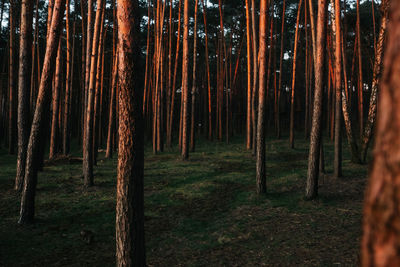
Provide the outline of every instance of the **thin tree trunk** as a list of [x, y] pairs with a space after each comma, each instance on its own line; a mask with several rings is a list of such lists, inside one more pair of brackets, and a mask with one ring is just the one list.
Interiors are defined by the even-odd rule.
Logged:
[[116, 266], [146, 266], [144, 230], [144, 195], [143, 191], [144, 153], [144, 129], [142, 111], [142, 101], [143, 87], [138, 86], [139, 58], [137, 51], [139, 50], [139, 6], [137, 0], [118, 0], [119, 48], [119, 79], [120, 95], [119, 100], [120, 106], [119, 110], [120, 114], [119, 118], [120, 122], [119, 127], [119, 146], [117, 186], [116, 225]]
[[37, 181], [38, 161], [41, 159], [39, 145], [40, 147], [41, 134], [45, 131], [44, 124], [45, 114], [49, 107], [49, 99], [51, 91], [51, 86], [56, 59], [57, 49], [59, 42], [61, 28], [65, 5], [65, 0], [55, 0], [54, 10], [49, 31], [49, 37], [47, 40], [47, 47], [44, 60], [42, 74], [40, 82], [38, 97], [27, 149], [27, 157], [23, 190], [21, 199], [21, 203], [19, 223], [29, 223], [33, 222], [34, 216], [34, 208], [35, 194]]
[[334, 158], [334, 177], [338, 178], [342, 176], [342, 138], [341, 134], [342, 114], [342, 106], [341, 95], [342, 91], [341, 66], [341, 34], [341, 11], [340, 0], [335, 0], [334, 13], [335, 11], [335, 32], [334, 30], [335, 38], [335, 91], [336, 95], [335, 100], [335, 129]]
[[360, 135], [364, 134], [363, 133], [364, 121], [364, 117], [363, 112], [364, 114], [363, 107], [363, 84], [362, 63], [361, 43], [360, 22], [360, 17], [359, 4], [360, 0], [357, 0], [356, 10], [357, 16], [356, 31], [358, 42], [357, 50], [358, 56], [358, 103], [359, 111]]
[[400, 3], [397, 1], [391, 1], [390, 22], [388, 28], [388, 43], [385, 50], [384, 69], [381, 86], [381, 91], [379, 97], [378, 114], [376, 140], [374, 151], [374, 159], [370, 175], [370, 179], [365, 196], [364, 206], [363, 229], [363, 234], [361, 246], [361, 266], [365, 267], [370, 266], [384, 267], [385, 266], [400, 266], [399, 223], [399, 214], [398, 209], [400, 201], [399, 189], [400, 175], [399, 162], [398, 157], [400, 148], [400, 144], [398, 136], [400, 129], [400, 119], [399, 114], [400, 96], [398, 93], [400, 89], [399, 71], [400, 67], [400, 50], [398, 45], [400, 41]]
[[170, 116], [167, 132], [167, 147], [171, 147], [172, 141], [172, 133], [173, 117], [174, 111], [175, 97], [176, 87], [175, 89], [176, 82], [178, 63], [179, 57], [181, 28], [181, 0], [179, 0], [178, 7], [179, 5], [178, 18], [178, 27], [176, 49], [175, 57], [174, 70], [172, 88], [171, 105], [169, 118]]
[[[115, 119], [115, 115], [116, 95], [116, 86], [118, 75], [118, 57], [115, 57], [114, 62], [111, 86], [110, 102], [109, 107], [108, 129], [107, 134], [107, 141], [106, 158], [112, 158], [113, 149], [113, 145], [112, 144]], [[118, 55], [118, 50], [117, 48], [116, 55]]]
[[291, 95], [290, 116], [290, 135], [289, 140], [290, 144], [290, 148], [294, 148], [294, 113], [295, 105], [294, 107], [295, 95], [295, 91], [296, 71], [297, 55], [297, 51], [299, 39], [299, 28], [300, 16], [301, 12], [302, 0], [299, 0], [297, 16], [296, 25], [295, 37], [294, 42], [293, 63], [292, 72], [292, 88]]
[[375, 121], [377, 106], [378, 90], [380, 77], [384, 46], [389, 13], [388, 10], [390, 1], [386, 0], [383, 0], [381, 4], [382, 15], [383, 14], [380, 28], [376, 50], [373, 72], [372, 86], [370, 99], [370, 103], [369, 107], [368, 118], [364, 130], [363, 136], [361, 142], [361, 160], [365, 163], [368, 148], [372, 135], [372, 131]]
[[324, 71], [325, 51], [327, 12], [328, 0], [318, 0], [318, 19], [316, 44], [317, 52], [316, 57], [317, 61], [315, 63], [315, 91], [313, 108], [312, 125], [310, 139], [310, 146], [308, 164], [308, 168], [306, 186], [306, 191], [305, 195], [306, 199], [314, 199], [318, 194], [318, 181], [321, 144], [321, 132], [323, 95], [324, 79], [323, 75]]
[[86, 113], [86, 122], [84, 138], [83, 168], [84, 184], [87, 188], [88, 187], [93, 185], [93, 165], [94, 161], [93, 150], [93, 135], [94, 107], [95, 87], [96, 75], [96, 71], [98, 56], [98, 51], [97, 49], [99, 44], [100, 32], [102, 13], [103, 0], [97, 0], [97, 7], [93, 40], [91, 51], [90, 76], [90, 81], [88, 89], [88, 95]]
[[9, 154], [14, 154], [15, 144], [15, 114], [16, 108], [15, 93], [14, 74], [15, 70], [14, 57], [14, 51], [15, 25], [14, 27], [15, 4], [14, 0], [10, 0], [9, 13], [9, 26], [10, 30], [9, 37], [9, 109], [8, 132], [8, 138], [9, 144], [8, 142], [9, 147], [8, 148]]
[[251, 38], [250, 11], [249, 0], [245, 0], [246, 10], [246, 27], [247, 49], [247, 100], [246, 121], [246, 146], [247, 150], [250, 150], [252, 145], [251, 140], [251, 89], [252, 91], [251, 84]]
[[60, 39], [58, 48], [56, 64], [56, 69], [55, 78], [52, 98], [52, 116], [51, 127], [50, 146], [49, 159], [53, 159], [58, 152], [58, 132], [59, 122], [58, 118], [59, 114], [59, 105], [61, 85], [62, 85], [61, 76], [62, 62], [61, 39]]
[[33, 9], [33, 1], [27, 0], [23, 0], [21, 3], [21, 25], [20, 30], [21, 34], [20, 39], [19, 61], [18, 94], [18, 147], [17, 168], [15, 184], [15, 190], [21, 191], [23, 182], [26, 159], [26, 151], [29, 135], [29, 113], [30, 73], [32, 70], [31, 66], [32, 56], [32, 31]]
[[280, 98], [282, 90], [282, 70], [283, 66], [284, 46], [284, 30], [285, 20], [286, 2], [287, 1], [283, 0], [282, 15], [281, 37], [280, 52], [280, 60], [279, 75], [278, 90], [277, 109], [276, 107], [277, 113], [277, 138], [280, 138], [281, 133], [280, 124], [281, 126], [280, 119]]
[[103, 49], [104, 51], [103, 45], [105, 36], [104, 33], [108, 30], [104, 28], [105, 6], [105, 2], [104, 0], [101, 9], [101, 14], [102, 12], [101, 19], [100, 27], [99, 44], [97, 48], [96, 46], [98, 56], [97, 63], [96, 77], [95, 88], [94, 107], [93, 122], [93, 140], [92, 138], [93, 146], [93, 164], [97, 167], [98, 146], [99, 140], [98, 141], [99, 135], [99, 122], [101, 118], [99, 115], [99, 111], [101, 103], [100, 102], [101, 79], [102, 75], [102, 63], [104, 62], [103, 57]]
[[257, 82], [258, 60], [257, 42], [256, 27], [255, 6], [255, 0], [252, 0], [252, 8], [251, 12], [252, 20], [252, 25], [253, 47], [253, 80], [252, 101], [252, 113], [253, 135], [253, 154], [255, 157], [256, 153], [256, 144], [257, 124], [256, 103]]
[[204, 3], [205, 0], [200, 0], [202, 1], [203, 13], [204, 24], [205, 34], [205, 52], [206, 68], [207, 74], [208, 104], [208, 137], [210, 141], [212, 138], [212, 106], [211, 89], [210, 72], [209, 61], [208, 40], [207, 22], [206, 11], [206, 7]]
[[189, 156], [189, 106], [189, 73], [188, 75], [189, 69], [189, 0], [184, 0], [184, 23], [183, 28], [184, 26], [183, 39], [183, 53], [182, 76], [182, 82], [183, 86], [182, 88], [183, 102], [182, 125], [182, 159], [187, 160]]
[[196, 116], [195, 107], [196, 103], [197, 85], [196, 80], [197, 48], [197, 20], [198, 4], [198, 0], [195, 0], [195, 4], [194, 23], [194, 31], [193, 29], [194, 34], [193, 59], [193, 67], [192, 88], [191, 97], [192, 95], [191, 116], [191, 124], [190, 149], [193, 153], [195, 150], [195, 137], [196, 125], [195, 127], [196, 121]]
[[66, 42], [67, 46], [66, 65], [66, 70], [65, 93], [65, 97], [64, 104], [65, 102], [64, 113], [63, 138], [63, 154], [66, 155], [69, 153], [69, 132], [70, 126], [69, 128], [70, 120], [69, 122], [70, 110], [70, 101], [69, 101], [71, 94], [71, 82], [72, 78], [71, 73], [71, 49], [70, 18], [70, 0], [66, 0]]

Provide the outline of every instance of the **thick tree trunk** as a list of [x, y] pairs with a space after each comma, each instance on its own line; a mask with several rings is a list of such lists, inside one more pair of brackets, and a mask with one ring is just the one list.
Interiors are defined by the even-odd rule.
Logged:
[[390, 2], [389, 0], [384, 0], [381, 4], [382, 15], [383, 14], [377, 43], [376, 50], [375, 59], [373, 69], [373, 74], [372, 85], [369, 108], [368, 117], [364, 130], [363, 136], [361, 140], [361, 160], [365, 163], [368, 148], [371, 138], [372, 134], [372, 130], [375, 123], [376, 112], [377, 108], [377, 103], [379, 82], [381, 73], [381, 69], [383, 54], [387, 23], [388, 25], [388, 10]]
[[143, 183], [144, 161], [144, 132], [142, 110], [142, 101], [143, 87], [139, 85], [138, 77], [139, 67], [139, 58], [137, 52], [139, 48], [139, 6], [137, 0], [118, 0], [119, 48], [119, 81], [120, 93], [119, 102], [120, 106], [119, 111], [119, 145], [117, 191], [116, 220], [116, 256], [117, 266], [146, 266], [145, 251], [144, 226], [144, 202]]
[[326, 22], [327, 12], [328, 0], [318, 0], [318, 23], [317, 27], [316, 50], [317, 52], [316, 57], [317, 61], [315, 63], [315, 91], [313, 109], [312, 125], [310, 139], [310, 145], [307, 177], [306, 188], [305, 199], [312, 199], [316, 197], [318, 193], [318, 181], [320, 157], [322, 112], [323, 97], [324, 77], [325, 49]]
[[49, 33], [49, 37], [47, 40], [47, 47], [44, 60], [36, 107], [29, 139], [27, 150], [27, 158], [26, 163], [24, 183], [21, 201], [21, 203], [19, 223], [29, 223], [33, 221], [34, 217], [34, 208], [35, 194], [37, 181], [38, 161], [41, 157], [39, 154], [41, 150], [40, 149], [40, 137], [45, 130], [43, 126], [46, 112], [49, 108], [49, 99], [51, 92], [51, 86], [59, 41], [65, 5], [65, 0], [55, 0], [55, 4]]
[[21, 34], [20, 39], [19, 68], [18, 87], [18, 146], [17, 169], [15, 184], [15, 190], [21, 191], [23, 182], [26, 159], [26, 151], [29, 135], [29, 114], [30, 106], [29, 108], [30, 90], [30, 73], [32, 70], [31, 66], [32, 56], [32, 31], [33, 9], [33, 1], [27, 0], [23, 0], [21, 4], [21, 26], [20, 30]]
[[399, 189], [400, 181], [399, 157], [400, 147], [400, 142], [398, 135], [400, 128], [400, 97], [399, 93], [400, 87], [400, 49], [399, 45], [400, 39], [400, 3], [397, 1], [391, 1], [391, 12], [388, 28], [388, 43], [385, 50], [384, 67], [379, 98], [376, 140], [374, 152], [374, 159], [370, 175], [370, 180], [366, 192], [364, 204], [363, 235], [361, 247], [361, 266], [374, 266], [378, 267], [395, 266], [400, 266], [400, 234], [398, 230], [400, 226], [399, 208], [400, 198]]
[[90, 76], [90, 81], [88, 89], [88, 97], [86, 113], [86, 122], [84, 138], [83, 168], [84, 184], [87, 188], [88, 187], [93, 185], [93, 165], [94, 161], [93, 150], [93, 138], [94, 108], [95, 87], [96, 75], [96, 71], [98, 56], [98, 49], [100, 34], [100, 28], [101, 24], [103, 0], [97, 0], [97, 7], [93, 40], [91, 51]]
[[189, 96], [189, 73], [188, 75], [189, 69], [189, 0], [184, 0], [184, 23], [183, 28], [184, 26], [183, 39], [183, 53], [182, 76], [182, 84], [183, 104], [182, 125], [182, 151], [181, 155], [183, 160], [187, 160], [189, 156]]
[[267, 0], [261, 0], [260, 5], [260, 25], [259, 23], [260, 31], [260, 38], [259, 53], [260, 63], [258, 101], [258, 112], [256, 152], [256, 190], [258, 194], [266, 193], [265, 153], [265, 124], [266, 102], [266, 71], [267, 34]]

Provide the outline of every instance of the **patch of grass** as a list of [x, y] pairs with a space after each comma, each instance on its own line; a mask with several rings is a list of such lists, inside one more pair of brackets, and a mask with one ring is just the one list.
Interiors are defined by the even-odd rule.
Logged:
[[[319, 199], [309, 202], [303, 199], [307, 168], [308, 142], [302, 137], [297, 137], [294, 150], [290, 149], [287, 139], [267, 140], [267, 194], [262, 196], [255, 195], [255, 160], [244, 147], [242, 137], [235, 137], [231, 143], [198, 141], [195, 153], [190, 153], [190, 161], [181, 161], [177, 147], [154, 156], [149, 145], [145, 148], [145, 220], [148, 266], [259, 266], [331, 266], [338, 263], [345, 266], [357, 265], [360, 233], [362, 200], [367, 171], [367, 167], [350, 163], [349, 151], [344, 143], [343, 179], [332, 179], [333, 144], [327, 139], [324, 143], [327, 174], [320, 179]], [[13, 191], [16, 158], [0, 150], [0, 266], [113, 266], [115, 259], [115, 220], [116, 154], [112, 160], [104, 159], [104, 154], [99, 154], [98, 165], [95, 169], [95, 186], [86, 191], [83, 187], [81, 164], [62, 162], [58, 164], [45, 166], [44, 171], [39, 174], [36, 202], [36, 224], [29, 226], [17, 226], [20, 196]], [[82, 232], [94, 235], [89, 242]], [[72, 154], [79, 157], [81, 152], [75, 147]]]

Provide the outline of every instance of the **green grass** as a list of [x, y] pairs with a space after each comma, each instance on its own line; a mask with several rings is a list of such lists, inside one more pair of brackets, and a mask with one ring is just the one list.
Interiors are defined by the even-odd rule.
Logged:
[[[150, 147], [146, 147], [145, 168], [145, 219], [148, 266], [318, 266], [357, 265], [360, 235], [362, 199], [367, 170], [366, 166], [352, 164], [345, 143], [343, 168], [344, 178], [332, 179], [333, 144], [325, 139], [326, 175], [320, 179], [320, 194], [317, 200], [308, 202], [303, 199], [308, 153], [308, 142], [302, 137], [297, 137], [295, 150], [289, 149], [288, 139], [267, 140], [267, 195], [261, 196], [255, 195], [255, 163], [251, 153], [245, 150], [242, 138], [236, 138], [228, 145], [222, 142], [209, 142], [201, 140], [187, 162], [181, 161], [177, 148], [154, 156]], [[116, 159], [106, 160], [100, 152], [98, 165], [95, 169], [95, 186], [87, 191], [82, 188], [81, 164], [61, 163], [57, 165], [47, 165], [39, 175], [36, 202], [36, 224], [29, 226], [17, 225], [20, 196], [13, 191], [16, 158], [7, 154], [5, 150], [0, 150], [0, 266], [113, 266], [115, 262], [115, 209]], [[93, 232], [93, 241], [88, 243], [81, 235], [82, 230]], [[75, 150], [74, 154], [79, 156], [79, 151]]]

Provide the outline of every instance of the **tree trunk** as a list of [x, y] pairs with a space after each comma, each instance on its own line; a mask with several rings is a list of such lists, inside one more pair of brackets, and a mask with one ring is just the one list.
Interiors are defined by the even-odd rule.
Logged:
[[14, 0], [11, 0], [9, 8], [9, 32], [10, 30], [9, 37], [9, 109], [8, 132], [8, 138], [9, 144], [8, 142], [9, 147], [8, 148], [9, 154], [14, 154], [15, 144], [15, 113], [16, 109], [15, 92], [14, 74], [15, 70], [14, 57], [14, 50], [15, 27], [14, 22], [15, 8], [15, 4]]
[[20, 39], [19, 68], [18, 97], [18, 146], [17, 169], [15, 184], [15, 190], [21, 191], [23, 182], [26, 158], [26, 151], [29, 135], [29, 112], [30, 108], [29, 104], [30, 94], [30, 75], [32, 70], [31, 60], [32, 62], [32, 31], [33, 9], [33, 1], [27, 0], [23, 0], [21, 4], [21, 26], [20, 30], [21, 34]]
[[70, 18], [70, 0], [66, 0], [66, 42], [67, 46], [66, 65], [66, 76], [65, 87], [64, 114], [63, 137], [63, 154], [66, 155], [69, 153], [69, 138], [70, 122], [69, 118], [70, 114], [70, 102], [69, 100], [71, 96], [71, 85], [72, 80], [71, 71], [72, 64], [71, 66], [71, 49]]
[[256, 158], [256, 171], [257, 193], [260, 194], [266, 193], [265, 153], [265, 124], [266, 102], [266, 75], [267, 37], [267, 12], [268, 14], [267, 5], [267, 0], [260, 0], [260, 22], [259, 26], [260, 40], [259, 50], [260, 66], [259, 78], [258, 105], [257, 139]]
[[357, 0], [356, 8], [357, 12], [357, 16], [356, 31], [358, 43], [357, 49], [358, 57], [358, 101], [359, 115], [360, 137], [363, 133], [364, 122], [363, 109], [363, 84], [362, 63], [362, 56], [361, 47], [360, 18], [359, 4], [360, 0]]
[[381, 73], [381, 69], [384, 46], [385, 41], [386, 29], [388, 22], [388, 10], [390, 2], [391, 1], [385, 0], [381, 2], [381, 9], [383, 14], [378, 39], [376, 50], [375, 59], [373, 69], [373, 74], [372, 85], [369, 108], [368, 117], [364, 130], [363, 136], [361, 142], [362, 142], [361, 155], [361, 160], [365, 163], [368, 147], [371, 139], [373, 126], [374, 126], [376, 114], [378, 93], [379, 82]]
[[58, 151], [58, 131], [59, 123], [58, 119], [59, 111], [59, 104], [61, 84], [62, 84], [61, 77], [62, 62], [61, 39], [60, 39], [58, 47], [55, 78], [52, 98], [52, 116], [51, 127], [50, 146], [49, 159], [53, 159]]
[[246, 146], [247, 150], [250, 150], [252, 145], [251, 140], [251, 86], [251, 38], [250, 11], [249, 0], [245, 0], [246, 10], [246, 27], [247, 49], [247, 100], [246, 121]]
[[252, 101], [252, 118], [253, 130], [252, 128], [253, 136], [253, 155], [256, 156], [256, 149], [257, 145], [256, 144], [257, 124], [256, 103], [257, 81], [258, 60], [257, 41], [256, 25], [255, 6], [255, 0], [252, 0], [252, 8], [251, 12], [252, 20], [252, 25], [253, 47], [253, 80]]
[[91, 51], [90, 76], [90, 81], [88, 89], [88, 97], [86, 113], [86, 122], [84, 138], [83, 168], [84, 184], [87, 188], [88, 187], [93, 185], [93, 165], [94, 161], [93, 152], [93, 138], [94, 104], [95, 91], [96, 71], [98, 56], [98, 49], [99, 42], [102, 13], [103, 0], [97, 0], [97, 7], [93, 40]]
[[283, 0], [282, 15], [281, 37], [280, 52], [280, 65], [279, 69], [278, 94], [276, 111], [277, 115], [277, 138], [280, 138], [281, 133], [280, 124], [281, 126], [280, 119], [280, 98], [282, 90], [282, 70], [283, 66], [284, 46], [284, 30], [285, 20], [286, 2], [287, 1]]
[[144, 132], [142, 110], [142, 101], [143, 87], [139, 85], [138, 79], [140, 70], [139, 57], [137, 52], [139, 48], [139, 6], [137, 0], [118, 0], [119, 48], [119, 84], [120, 91], [119, 104], [119, 146], [117, 188], [116, 223], [116, 262], [117, 266], [146, 266], [145, 252], [144, 225], [144, 195], [143, 191], [144, 153]]
[[306, 191], [305, 195], [306, 199], [314, 199], [318, 194], [318, 179], [319, 171], [320, 155], [322, 112], [323, 96], [324, 78], [325, 48], [326, 23], [328, 0], [318, 0], [318, 19], [316, 44], [317, 52], [316, 57], [317, 61], [315, 63], [315, 91], [313, 108], [312, 125], [310, 137], [310, 146], [308, 164], [308, 168], [306, 186]]
[[398, 135], [400, 128], [400, 97], [399, 93], [400, 87], [399, 73], [400, 65], [400, 48], [398, 45], [400, 41], [400, 3], [397, 1], [391, 1], [390, 22], [388, 26], [388, 43], [385, 51], [384, 68], [381, 84], [381, 90], [379, 98], [376, 140], [374, 152], [374, 159], [370, 174], [370, 178], [365, 197], [364, 205], [363, 234], [361, 246], [361, 266], [375, 266], [379, 267], [388, 266], [400, 266], [400, 234], [398, 230], [400, 226], [398, 207], [400, 202], [399, 186], [400, 182], [399, 156], [400, 146], [400, 142]]
[[184, 0], [184, 23], [183, 28], [184, 26], [183, 39], [183, 53], [182, 76], [182, 82], [183, 86], [182, 88], [183, 100], [182, 129], [182, 159], [187, 160], [189, 156], [189, 125], [188, 127], [189, 121], [189, 82], [188, 78], [189, 74], [188, 75], [189, 69], [189, 0]]
[[335, 5], [334, 9], [335, 15], [335, 53], [335, 90], [336, 94], [335, 101], [335, 127], [334, 160], [334, 177], [337, 178], [342, 176], [342, 138], [341, 134], [342, 114], [342, 103], [341, 94], [342, 90], [341, 67], [341, 32], [341, 11], [340, 0], [335, 0]]
[[196, 0], [195, 3], [194, 24], [194, 31], [193, 29], [194, 34], [193, 59], [193, 67], [192, 88], [191, 97], [192, 95], [191, 116], [191, 125], [190, 148], [191, 152], [195, 152], [195, 144], [196, 116], [195, 107], [196, 101], [197, 87], [196, 80], [197, 48], [197, 18], [198, 4], [198, 0]]
[[167, 147], [171, 147], [172, 141], [172, 131], [173, 119], [174, 109], [175, 97], [176, 87], [175, 89], [176, 81], [178, 64], [179, 56], [180, 45], [181, 25], [181, 0], [179, 0], [178, 7], [179, 5], [178, 18], [178, 27], [176, 49], [175, 57], [174, 70], [172, 88], [171, 104], [169, 117], [169, 123], [167, 131]]
[[65, 0], [55, 0], [55, 3], [49, 33], [49, 37], [47, 40], [47, 47], [44, 60], [36, 107], [31, 129], [27, 150], [27, 158], [26, 163], [24, 183], [21, 201], [21, 203], [19, 223], [28, 223], [33, 222], [34, 216], [34, 208], [35, 194], [37, 181], [38, 161], [42, 157], [38, 154], [41, 152], [40, 147], [40, 137], [45, 130], [44, 127], [45, 112], [49, 109], [49, 99], [51, 91], [51, 86], [56, 59], [57, 49], [59, 42], [61, 28], [65, 5]]
[[[118, 57], [115, 57], [114, 61], [113, 72], [112, 76], [110, 100], [109, 107], [108, 129], [107, 134], [107, 141], [106, 158], [112, 158], [113, 146], [112, 144], [114, 128], [115, 118], [116, 93], [116, 86], [118, 75]], [[118, 55], [118, 50], [117, 48], [116, 55]]]
[[295, 37], [294, 42], [293, 63], [292, 74], [292, 88], [291, 95], [290, 116], [290, 135], [289, 140], [290, 144], [290, 148], [294, 149], [294, 113], [295, 105], [294, 107], [295, 95], [295, 88], [296, 74], [297, 52], [298, 45], [299, 39], [299, 28], [300, 16], [301, 12], [302, 0], [299, 0], [297, 16], [296, 25]]

